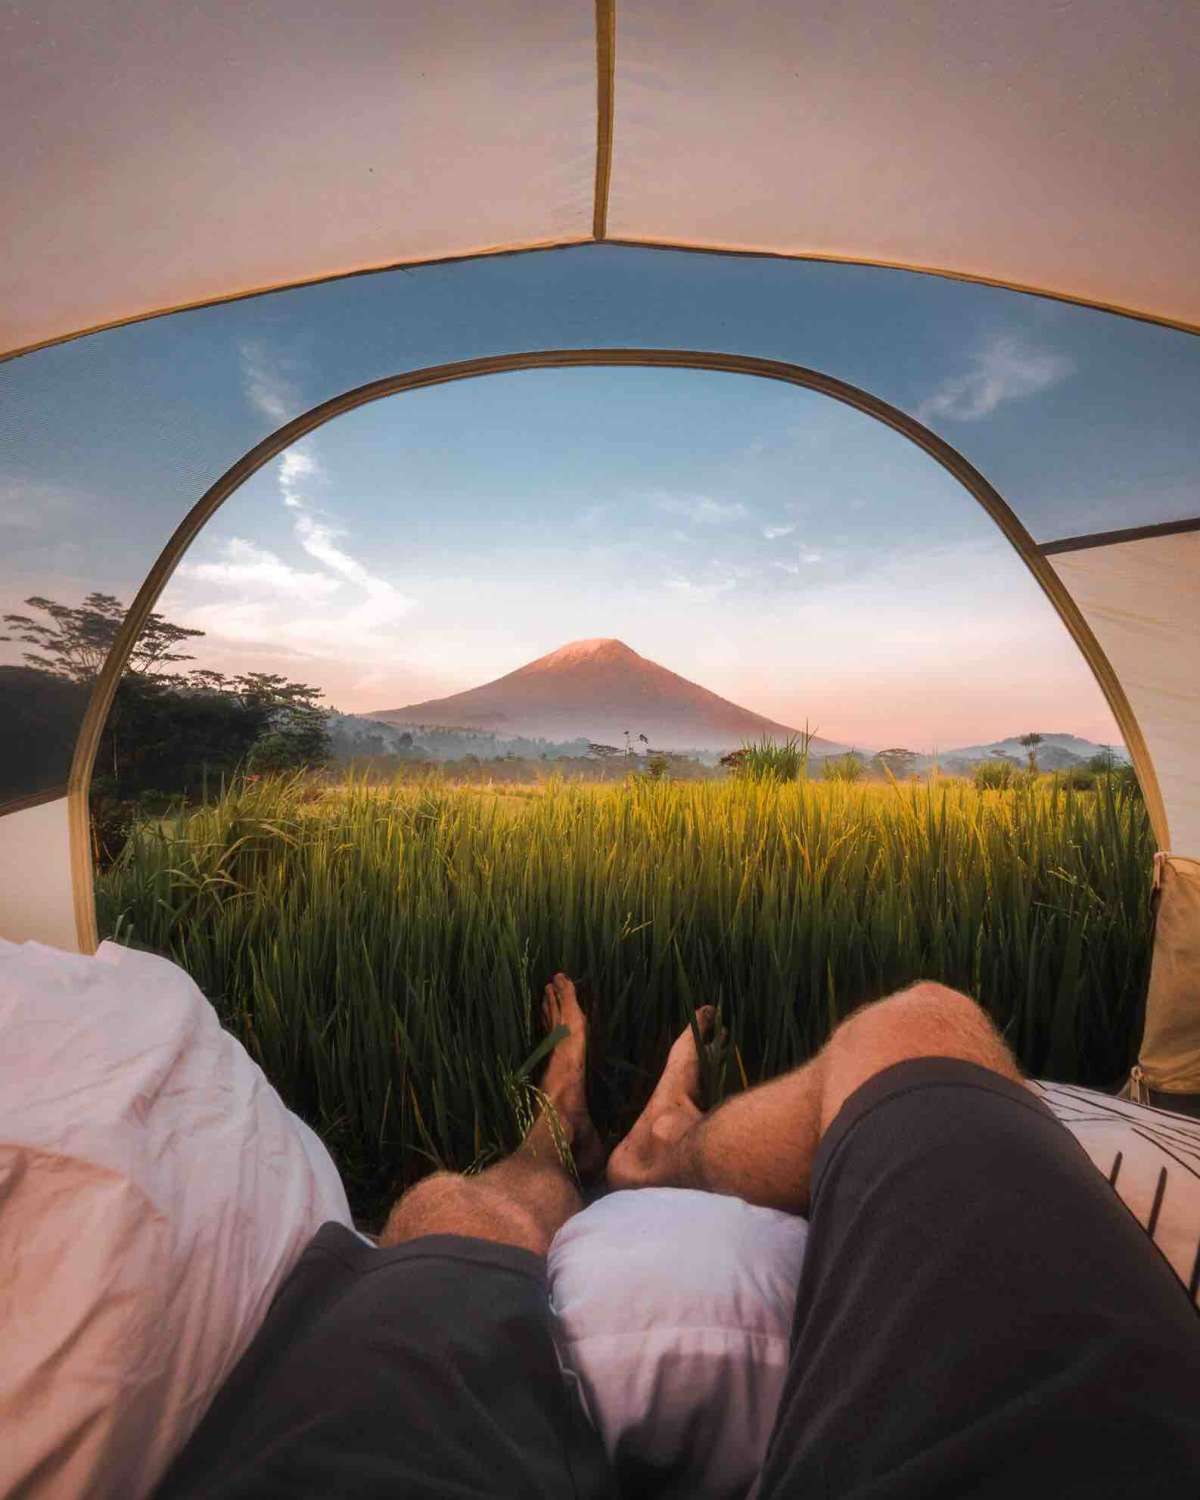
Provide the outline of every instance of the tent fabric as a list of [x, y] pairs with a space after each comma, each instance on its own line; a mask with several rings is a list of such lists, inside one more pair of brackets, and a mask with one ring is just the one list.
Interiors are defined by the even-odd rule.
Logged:
[[350, 1223], [345, 1194], [333, 1163], [313, 1132], [287, 1109], [187, 975], [164, 959], [105, 943], [94, 958], [68, 955], [37, 944], [0, 943], [0, 1283], [4, 1288], [6, 1332], [0, 1354], [0, 1493], [50, 1500], [75, 1495], [131, 1500], [149, 1493], [254, 1334], [276, 1289], [322, 1222]]
[[1139, 1053], [1140, 1082], [1158, 1092], [1180, 1094], [1200, 1094], [1200, 952], [1200, 860], [1163, 856], [1157, 861], [1155, 939], [1143, 1037]]
[[[467, 0], [463, 3], [289, 0], [183, 7], [131, 0], [85, 9], [69, 0], [15, 0], [0, 24], [0, 118], [9, 147], [0, 175], [0, 216], [9, 232], [0, 302], [0, 353], [173, 307], [380, 266], [587, 239], [599, 221], [613, 238], [926, 267], [1028, 287], [1200, 326], [1200, 294], [1193, 272], [1200, 207], [1194, 187], [1200, 12], [1186, 0], [1132, 6], [1113, 0], [1050, 6], [1035, 0], [980, 6], [929, 0], [915, 11], [859, 0], [824, 7], [766, 0], [731, 8], [712, 0]], [[604, 156], [603, 104], [611, 104], [613, 149], [605, 203], [594, 198]], [[610, 89], [602, 38], [615, 19]]]
[[1200, 654], [1200, 532], [1192, 531], [1053, 554], [1048, 560], [1079, 607], [1119, 677], [1147, 741], [1167, 811], [1170, 849], [1184, 856], [1200, 850], [1200, 682], [1196, 670]]
[[913, 7], [858, 0], [816, 6], [769, 0], [731, 7], [719, 0], [618, 0], [615, 124], [608, 231], [613, 237], [939, 268], [1200, 323], [1200, 298], [1194, 273], [1200, 206], [1194, 179], [1200, 111], [1194, 80], [1200, 60], [1200, 11], [1185, 2], [1133, 6], [1112, 0], [1052, 5], [1023, 0], [977, 5], [935, 0]]
[[257, 0], [253, 5], [162, 5], [159, 0], [120, 0], [98, 7], [62, 0], [16, 0], [0, 22], [0, 118], [9, 147], [0, 166], [0, 217], [7, 229], [0, 268], [0, 352], [152, 311], [394, 263], [576, 240], [591, 234], [596, 137], [595, 36], [591, 5], [502, 0], [449, 5], [440, 0], [350, 0], [333, 7], [316, 0]]
[[54, 800], [18, 810], [0, 820], [0, 936], [32, 940], [71, 951], [81, 945], [76, 925], [69, 801], [65, 795]]

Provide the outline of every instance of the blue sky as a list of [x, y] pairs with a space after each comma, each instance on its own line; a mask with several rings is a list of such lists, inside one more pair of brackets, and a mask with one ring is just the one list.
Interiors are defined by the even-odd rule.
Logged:
[[972, 499], [921, 452], [874, 421], [816, 394], [735, 375], [606, 369], [515, 373], [388, 399], [338, 419], [251, 480], [209, 526], [164, 596], [163, 611], [207, 630], [205, 659], [268, 667], [319, 682], [342, 708], [387, 708], [477, 684], [577, 637], [618, 636], [643, 654], [776, 718], [868, 745], [902, 741], [923, 749], [1000, 736], [1033, 724], [1117, 736], [1088, 671], [1019, 560]]
[[[202, 533], [163, 598], [163, 610], [207, 628], [203, 657], [223, 666], [270, 666], [320, 684], [340, 707], [373, 708], [469, 686], [576, 636], [607, 634], [754, 708], [865, 744], [902, 740], [921, 748], [989, 738], [1031, 726], [1115, 738], [1106, 708], [1053, 613], [992, 525], [932, 462], [875, 423], [812, 394], [741, 377], [636, 370], [523, 373], [410, 394], [337, 419], [247, 484]], [[859, 384], [928, 422], [983, 470], [1039, 539], [1192, 515], [1200, 508], [1200, 339], [1144, 323], [997, 289], [890, 270], [589, 246], [362, 277], [186, 313], [100, 334], [0, 366], [0, 605], [36, 591], [70, 599], [96, 587], [130, 598], [183, 513], [229, 464], [292, 415], [366, 380], [431, 363], [529, 348], [633, 345], [717, 349], [792, 360]]]

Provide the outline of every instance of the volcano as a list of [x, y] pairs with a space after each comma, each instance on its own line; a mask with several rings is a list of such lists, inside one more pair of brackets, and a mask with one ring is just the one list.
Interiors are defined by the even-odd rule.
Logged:
[[[372, 713], [369, 717], [399, 726], [438, 726], [492, 731], [504, 737], [539, 738], [559, 742], [582, 740], [621, 745], [625, 734], [644, 735], [655, 749], [728, 750], [765, 735], [779, 740], [796, 734], [797, 730], [750, 711], [638, 654], [618, 639], [602, 638], [574, 641], [492, 682], [443, 698]], [[813, 754], [837, 753], [845, 747], [814, 738]]]

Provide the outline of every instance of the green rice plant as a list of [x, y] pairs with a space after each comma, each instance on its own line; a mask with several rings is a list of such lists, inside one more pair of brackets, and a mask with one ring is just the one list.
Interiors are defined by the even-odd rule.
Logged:
[[852, 783], [857, 782], [865, 776], [865, 768], [862, 760], [852, 752], [840, 756], [826, 757], [822, 763], [822, 774], [825, 780]]
[[435, 1167], [478, 1168], [520, 1140], [541, 1042], [540, 991], [556, 968], [575, 975], [591, 1019], [592, 1115], [609, 1141], [624, 1133], [649, 1094], [671, 1041], [702, 1003], [719, 1005], [729, 1040], [704, 1073], [711, 1097], [802, 1063], [850, 1008], [926, 976], [965, 989], [980, 998], [1032, 1074], [1107, 1086], [1120, 1078], [1135, 1055], [1149, 954], [1149, 874], [1154, 846], [1141, 800], [1107, 776], [1089, 793], [1024, 778], [1003, 794], [947, 779], [931, 785], [792, 781], [774, 775], [699, 782], [547, 783], [521, 793], [436, 781], [321, 786], [295, 777], [235, 785], [210, 806], [138, 822], [121, 857], [96, 883], [103, 932], [170, 956], [186, 968], [287, 1100], [330, 1144], [366, 1223], [380, 1216], [391, 1193]]
[[806, 726], [805, 730], [780, 742], [766, 735], [755, 741], [748, 741], [737, 751], [725, 758], [724, 763], [730, 765], [735, 775], [749, 781], [772, 781], [789, 782], [803, 779], [807, 774], [810, 744], [814, 734]]
[[972, 778], [975, 788], [980, 791], [999, 790], [1007, 790], [1013, 786], [1020, 771], [1011, 761], [1002, 759], [991, 759], [976, 763], [972, 772]]

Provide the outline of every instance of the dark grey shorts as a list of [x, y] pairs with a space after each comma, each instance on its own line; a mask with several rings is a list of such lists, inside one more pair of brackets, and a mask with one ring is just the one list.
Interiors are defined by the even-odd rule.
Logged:
[[[837, 1116], [816, 1154], [810, 1230], [797, 1302], [792, 1363], [761, 1481], [760, 1500], [856, 1497], [860, 1500], [1041, 1500], [1200, 1496], [1200, 1320], [1178, 1280], [1074, 1140], [1029, 1091], [976, 1066], [925, 1058], [889, 1069], [855, 1092]], [[464, 1497], [607, 1497], [612, 1485], [600, 1444], [560, 1374], [549, 1323], [543, 1261], [525, 1252], [445, 1235], [378, 1252], [331, 1224], [322, 1229], [273, 1303], [266, 1322], [159, 1492], [167, 1497]]]
[[601, 1443], [561, 1374], [551, 1333], [543, 1260], [527, 1251], [454, 1236], [429, 1236], [389, 1250], [373, 1249], [340, 1225], [328, 1224], [321, 1229], [279, 1292], [258, 1335], [157, 1493], [168, 1497], [311, 1497], [315, 1500], [401, 1500], [405, 1497], [602, 1497], [613, 1493]]
[[1042, 1500], [1200, 1496], [1200, 1318], [1177, 1277], [1076, 1142], [1029, 1090], [980, 1067], [947, 1059], [920, 1059], [887, 1069], [850, 1096], [821, 1142], [814, 1166], [811, 1220], [795, 1315], [792, 1362], [761, 1481], [760, 1498], [844, 1496], [904, 1500]]

